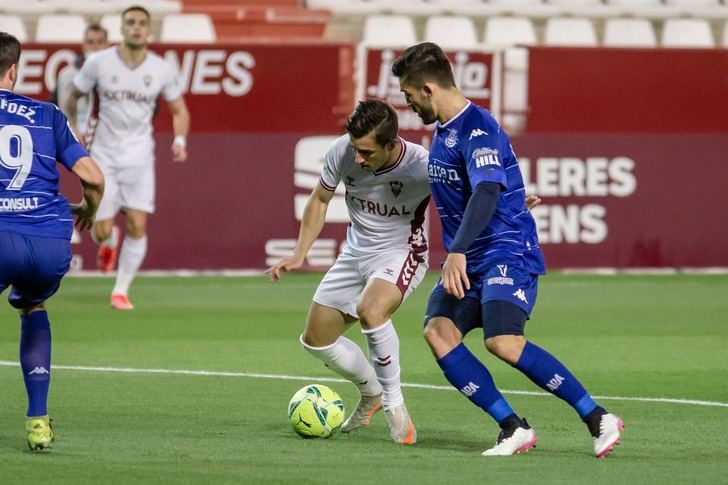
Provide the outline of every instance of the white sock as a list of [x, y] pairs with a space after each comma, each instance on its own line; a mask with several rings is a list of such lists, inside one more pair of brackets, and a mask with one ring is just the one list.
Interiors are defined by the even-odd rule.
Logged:
[[117, 247], [118, 243], [118, 236], [119, 232], [117, 227], [113, 225], [112, 230], [107, 238], [101, 241], [97, 240], [96, 236], [94, 231], [91, 231], [92, 238], [97, 244], [111, 248]]
[[390, 319], [382, 325], [376, 328], [362, 331], [366, 338], [368, 346], [369, 356], [378, 379], [383, 389], [382, 406], [387, 409], [404, 403], [400, 380], [399, 338]]
[[313, 347], [304, 342], [302, 335], [299, 340], [305, 349], [323, 362], [325, 366], [351, 382], [357, 387], [363, 396], [375, 396], [381, 394], [382, 390], [376, 374], [359, 346], [348, 338], [341, 336], [333, 344], [323, 347]]
[[124, 238], [119, 256], [119, 261], [116, 282], [111, 294], [120, 294], [127, 295], [129, 287], [140, 267], [145, 257], [147, 249], [147, 237], [146, 235], [138, 239], [135, 239], [128, 236]]

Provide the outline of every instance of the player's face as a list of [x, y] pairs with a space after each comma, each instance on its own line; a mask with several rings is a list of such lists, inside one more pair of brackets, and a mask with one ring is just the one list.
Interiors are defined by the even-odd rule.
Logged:
[[424, 88], [418, 88], [408, 83], [404, 82], [400, 78], [400, 87], [405, 96], [405, 99], [408, 105], [422, 120], [425, 125], [429, 125], [437, 120], [437, 116], [432, 105], [430, 97], [426, 94]]
[[144, 12], [137, 10], [133, 10], [126, 13], [122, 20], [122, 35], [124, 39], [124, 44], [130, 47], [137, 47], [137, 48], [146, 46], [150, 30], [149, 19]]
[[391, 150], [376, 143], [376, 133], [373, 131], [365, 136], [357, 139], [350, 136], [350, 144], [355, 152], [355, 161], [359, 166], [368, 171], [373, 172], [377, 171], [385, 165], [389, 161]]
[[103, 31], [95, 30], [88, 30], [85, 35], [83, 43], [83, 49], [84, 53], [88, 54], [99, 51], [105, 49], [108, 45], [106, 36]]

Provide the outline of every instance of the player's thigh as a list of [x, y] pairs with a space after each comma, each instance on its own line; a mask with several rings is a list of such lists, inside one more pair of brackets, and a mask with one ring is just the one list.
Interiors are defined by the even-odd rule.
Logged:
[[308, 345], [314, 347], [323, 347], [333, 344], [349, 327], [356, 320], [337, 309], [313, 302], [310, 306], [304, 331], [302, 335], [303, 341]]
[[155, 209], [155, 173], [153, 164], [141, 164], [136, 166], [126, 167], [118, 173], [120, 191], [121, 205], [124, 209], [135, 209], [150, 214], [154, 213]]
[[322, 279], [313, 297], [314, 302], [327, 307], [333, 308], [355, 319], [359, 318], [356, 309], [357, 303], [365, 285], [365, 280], [360, 271], [358, 258], [352, 254], [342, 253]]
[[464, 336], [473, 329], [479, 327], [481, 323], [480, 305], [477, 299], [468, 296], [459, 300], [454, 296], [446, 293], [439, 281], [429, 298], [425, 316], [425, 323], [424, 336], [434, 355], [439, 358], [445, 355], [462, 342]]
[[21, 256], [24, 261], [23, 270], [12, 282], [13, 287], [8, 297], [9, 303], [16, 308], [26, 308], [39, 305], [55, 294], [59, 287], [62, 279], [70, 267], [71, 257], [70, 242], [64, 239], [29, 236], [22, 236], [26, 242], [25, 254]]
[[503, 264], [492, 266], [483, 279], [481, 298], [483, 320], [482, 323], [485, 339], [505, 335], [523, 336], [525, 325], [535, 304], [538, 291], [538, 275], [534, 274], [523, 268]]
[[24, 240], [21, 235], [10, 231], [0, 231], [0, 294], [12, 284], [19, 274], [23, 272], [25, 248]]
[[423, 279], [427, 270], [427, 255], [414, 252], [410, 249], [392, 249], [369, 255], [360, 256], [360, 269], [368, 283], [376, 278], [393, 284], [399, 291], [402, 301], [407, 298]]
[[[121, 198], [119, 181], [116, 175], [116, 170], [110, 167], [106, 167], [99, 165], [104, 175], [104, 192], [95, 216], [96, 224], [107, 222], [108, 230], [106, 234], [101, 234], [97, 231], [97, 235], [104, 236], [108, 236], [113, 225], [113, 220], [121, 207]], [[107, 230], [106, 225], [99, 230]]]
[[399, 287], [394, 283], [378, 277], [374, 277], [368, 281], [359, 299], [356, 310], [361, 323], [362, 327], [366, 329], [376, 328], [386, 322], [402, 302], [403, 296]]

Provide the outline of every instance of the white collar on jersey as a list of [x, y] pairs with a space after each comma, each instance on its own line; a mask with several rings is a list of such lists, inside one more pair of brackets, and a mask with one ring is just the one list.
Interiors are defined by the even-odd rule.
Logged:
[[439, 127], [445, 127], [456, 120], [459, 117], [471, 106], [472, 103], [469, 99], [467, 103], [464, 107], [464, 108], [449, 120], [443, 124], [439, 124]]

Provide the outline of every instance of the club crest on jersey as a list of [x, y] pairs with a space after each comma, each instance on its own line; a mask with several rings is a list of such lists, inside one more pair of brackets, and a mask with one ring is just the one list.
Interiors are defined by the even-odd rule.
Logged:
[[354, 178], [350, 176], [346, 176], [344, 181], [345, 185], [354, 186], [354, 182], [355, 180]]
[[457, 143], [457, 130], [453, 129], [450, 129], [450, 132], [448, 136], [445, 141], [445, 145], [450, 148], [453, 148]]
[[118, 76], [114, 75], [111, 78], [111, 82], [112, 84], [116, 84], [118, 81]]
[[475, 160], [476, 168], [480, 168], [486, 166], [496, 165], [497, 166], [501, 166], [498, 156], [498, 150], [494, 148], [488, 147], [477, 148], [473, 153], [472, 158]]
[[395, 198], [400, 194], [403, 187], [403, 185], [401, 182], [394, 180], [396, 181], [391, 181], [389, 182], [390, 188]]
[[150, 75], [144, 75], [142, 79], [145, 85], [145, 87], [149, 87], [152, 81], [152, 76]]
[[471, 140], [476, 137], [483, 135], [488, 135], [488, 133], [478, 128], [473, 130], [472, 131], [470, 135], [469, 140]]

